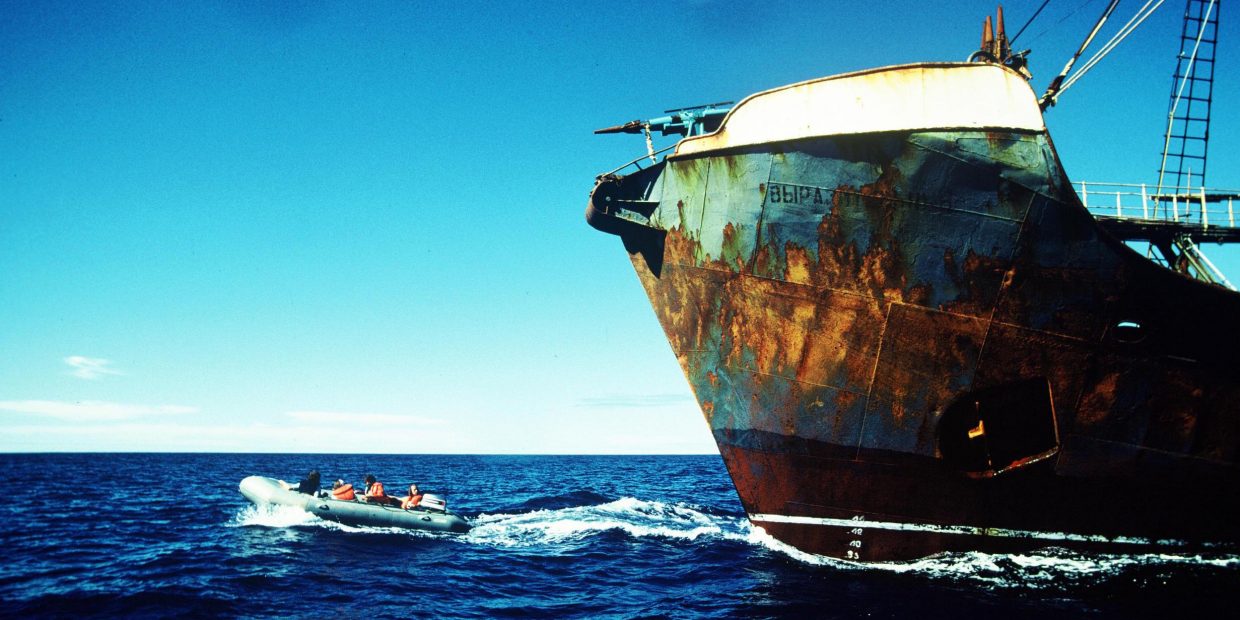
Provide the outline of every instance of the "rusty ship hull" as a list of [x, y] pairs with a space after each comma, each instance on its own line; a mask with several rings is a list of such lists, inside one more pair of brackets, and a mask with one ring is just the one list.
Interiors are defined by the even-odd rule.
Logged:
[[708, 423], [749, 518], [776, 538], [810, 553], [866, 561], [910, 559], [948, 550], [1011, 551], [1050, 546], [1120, 550], [1232, 548], [1240, 535], [1236, 460], [1240, 431], [1240, 294], [1185, 277], [1150, 261], [1107, 233], [1079, 202], [1059, 161], [1035, 98], [1022, 77], [999, 65], [963, 63], [901, 66], [811, 81], [753, 95], [733, 108], [714, 131], [682, 140], [662, 162], [631, 174], [600, 176], [586, 212], [592, 226], [620, 237]]

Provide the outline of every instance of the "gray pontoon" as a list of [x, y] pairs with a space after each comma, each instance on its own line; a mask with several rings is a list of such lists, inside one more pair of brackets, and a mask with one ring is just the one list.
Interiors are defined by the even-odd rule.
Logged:
[[323, 519], [354, 526], [360, 525], [386, 527], [392, 527], [461, 533], [469, 531], [471, 526], [460, 516], [447, 511], [441, 499], [433, 495], [425, 495], [421, 506], [406, 510], [396, 506], [356, 501], [344, 501], [304, 494], [287, 488], [286, 483], [269, 477], [251, 476], [240, 481], [239, 492], [256, 505], [272, 504], [300, 508]]

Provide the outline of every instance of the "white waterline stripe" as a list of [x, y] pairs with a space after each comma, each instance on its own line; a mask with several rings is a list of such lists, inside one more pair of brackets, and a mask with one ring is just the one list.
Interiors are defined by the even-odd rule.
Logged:
[[987, 528], [971, 526], [925, 524], [846, 519], [824, 518], [770, 514], [750, 514], [750, 521], [812, 525], [821, 525], [848, 528], [867, 528], [898, 531], [909, 531], [942, 534], [985, 536], [1008, 538], [1024, 538], [1057, 541], [1112, 543], [1163, 546], [1185, 546], [1187, 541], [1168, 539], [1153, 539], [1123, 536], [1086, 535], [1057, 532], [1044, 532], [998, 528]]

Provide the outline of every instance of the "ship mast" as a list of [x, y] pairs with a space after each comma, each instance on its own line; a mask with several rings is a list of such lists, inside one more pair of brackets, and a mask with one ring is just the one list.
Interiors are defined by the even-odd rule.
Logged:
[[1174, 270], [1199, 280], [1236, 289], [1199, 248], [1202, 242], [1240, 243], [1237, 207], [1240, 191], [1207, 189], [1205, 179], [1216, 48], [1218, 37], [1219, 0], [1186, 0], [1181, 45], [1174, 74], [1157, 185], [1153, 186], [1091, 183], [1079, 183], [1078, 191], [1083, 203], [1106, 229], [1124, 241], [1149, 243], [1147, 256]]
[[[1187, 0], [1181, 36], [1181, 46], [1173, 79], [1157, 189], [1155, 195], [1156, 214], [1182, 199], [1187, 204], [1194, 196], [1194, 165], [1196, 171], [1203, 217], [1206, 217], [1206, 166], [1215, 64], [1215, 52], [1218, 36], [1219, 0]], [[1235, 288], [1199, 248], [1192, 234], [1180, 233], [1158, 239], [1151, 239], [1151, 253], [1156, 246], [1168, 266], [1199, 279]], [[1226, 196], [1230, 210], [1236, 196]]]

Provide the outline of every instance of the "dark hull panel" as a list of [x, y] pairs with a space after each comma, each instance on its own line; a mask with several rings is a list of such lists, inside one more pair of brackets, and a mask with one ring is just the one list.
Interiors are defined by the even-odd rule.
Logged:
[[661, 168], [601, 180], [591, 201], [594, 225], [619, 201], [652, 206], [638, 225], [628, 220], [608, 231], [620, 236], [706, 417], [750, 518], [780, 540], [814, 553], [869, 560], [910, 558], [950, 549], [1022, 549], [1036, 546], [1189, 548], [1203, 543], [1230, 545], [1240, 536], [1236, 458], [1240, 437], [1240, 296], [1156, 266], [1105, 233], [1075, 198], [1046, 132], [941, 130], [819, 137], [668, 158]]
[[1170, 485], [1159, 479], [1058, 476], [1050, 460], [985, 480], [966, 478], [937, 459], [890, 452], [848, 449], [825, 445], [794, 452], [775, 453], [731, 446], [721, 450], [752, 521], [777, 538], [798, 548], [821, 554], [868, 561], [916, 558], [942, 551], [1016, 552], [1051, 546], [1079, 549], [1185, 551], [1218, 549], [1233, 534], [1236, 496], [1224, 492], [1216, 480]]

